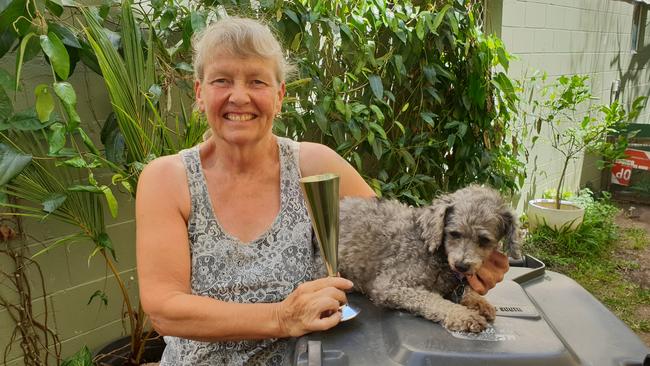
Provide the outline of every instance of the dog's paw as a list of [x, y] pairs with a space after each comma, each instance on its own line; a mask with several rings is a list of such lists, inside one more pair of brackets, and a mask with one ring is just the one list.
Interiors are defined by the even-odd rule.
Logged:
[[466, 331], [476, 333], [483, 331], [487, 327], [488, 323], [485, 317], [478, 313], [478, 311], [463, 307], [459, 307], [450, 312], [443, 321], [443, 326], [452, 331]]
[[495, 319], [496, 315], [496, 311], [495, 307], [491, 304], [484, 298], [480, 296], [474, 296], [470, 297], [465, 297], [460, 303], [470, 309], [476, 310], [481, 315], [491, 322]]

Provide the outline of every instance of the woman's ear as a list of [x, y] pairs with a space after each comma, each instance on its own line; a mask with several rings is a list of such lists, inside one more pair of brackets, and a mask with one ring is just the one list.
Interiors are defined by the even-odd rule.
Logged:
[[278, 102], [277, 109], [276, 113], [280, 113], [282, 109], [282, 104], [284, 97], [286, 94], [286, 85], [284, 81], [282, 81], [278, 93]]
[[198, 109], [201, 113], [205, 111], [204, 103], [201, 96], [201, 83], [199, 80], [195, 80], [194, 84], [195, 96], [196, 105]]

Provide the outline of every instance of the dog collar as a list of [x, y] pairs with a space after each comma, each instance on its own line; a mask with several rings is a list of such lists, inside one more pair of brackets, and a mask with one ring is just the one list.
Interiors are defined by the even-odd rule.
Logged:
[[455, 303], [460, 303], [464, 294], [466, 285], [468, 285], [468, 283], [466, 277], [462, 274], [455, 271], [453, 271], [453, 273], [458, 282], [457, 286], [455, 287], [450, 296], [450, 300]]

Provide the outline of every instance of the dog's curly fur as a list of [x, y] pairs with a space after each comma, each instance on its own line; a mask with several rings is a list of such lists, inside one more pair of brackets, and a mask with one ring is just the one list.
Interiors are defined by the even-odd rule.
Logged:
[[460, 283], [458, 273], [469, 275], [476, 273], [485, 258], [498, 247], [502, 237], [513, 258], [520, 258], [517, 222], [517, 218], [495, 189], [473, 185], [450, 194], [444, 195], [433, 201], [432, 205], [420, 208], [413, 208], [394, 200], [351, 198], [342, 199], [340, 206], [340, 234], [339, 253], [341, 274], [355, 283], [355, 288], [366, 294], [378, 305], [406, 310], [442, 324], [450, 330], [480, 332], [495, 318], [495, 308], [467, 285], [459, 305], [447, 300]]

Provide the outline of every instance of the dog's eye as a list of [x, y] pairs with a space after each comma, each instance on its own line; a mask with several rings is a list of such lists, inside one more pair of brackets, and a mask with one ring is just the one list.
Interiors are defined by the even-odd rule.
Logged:
[[461, 233], [457, 231], [450, 231], [449, 234], [452, 238], [457, 239], [461, 237]]
[[487, 246], [489, 245], [491, 241], [490, 238], [482, 236], [480, 236], [479, 239], [479, 245], [483, 246]]

